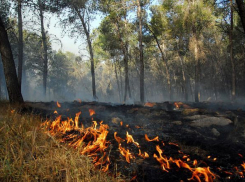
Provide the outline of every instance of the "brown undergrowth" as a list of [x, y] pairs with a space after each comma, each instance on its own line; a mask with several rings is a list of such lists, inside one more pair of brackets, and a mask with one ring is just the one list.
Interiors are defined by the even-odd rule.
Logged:
[[31, 114], [19, 114], [18, 111], [17, 106], [13, 106], [6, 103], [0, 103], [0, 181], [78, 181], [82, 181], [86, 182], [93, 181], [115, 181], [104, 173], [94, 169], [91, 159], [80, 154], [78, 150], [74, 150], [58, 143], [53, 137], [46, 134], [40, 127], [42, 121], [41, 117]]

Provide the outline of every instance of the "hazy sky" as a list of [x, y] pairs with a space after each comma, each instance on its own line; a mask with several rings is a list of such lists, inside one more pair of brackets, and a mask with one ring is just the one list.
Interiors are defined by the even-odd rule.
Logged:
[[[50, 20], [50, 22], [49, 29], [47, 29], [49, 34], [54, 35], [59, 39], [61, 40], [62, 44], [62, 49], [60, 43], [53, 41], [52, 42], [53, 49], [58, 50], [60, 49], [65, 52], [68, 51], [76, 54], [79, 55], [82, 53], [83, 49], [85, 49], [87, 45], [81, 46], [81, 42], [83, 42], [85, 41], [85, 37], [80, 37], [80, 40], [76, 40], [76, 44], [75, 41], [75, 39], [70, 37], [67, 35], [62, 35], [62, 30], [58, 24], [58, 20], [59, 21], [55, 16], [52, 16]], [[91, 23], [92, 29], [93, 29], [98, 27], [101, 21], [101, 20], [100, 16], [96, 16], [95, 20]]]

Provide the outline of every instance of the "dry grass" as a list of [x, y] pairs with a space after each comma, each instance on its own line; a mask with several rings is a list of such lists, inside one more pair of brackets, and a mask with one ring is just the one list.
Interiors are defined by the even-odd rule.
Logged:
[[40, 127], [42, 119], [37, 116], [29, 114], [22, 115], [18, 114], [17, 110], [13, 111], [13, 107], [5, 103], [0, 103], [0, 181], [67, 181], [87, 181], [85, 182], [94, 181], [98, 182], [107, 181], [112, 181], [114, 180], [104, 173], [94, 169], [93, 165], [88, 157], [80, 155], [78, 150], [74, 150], [61, 145], [53, 138], [44, 133]]

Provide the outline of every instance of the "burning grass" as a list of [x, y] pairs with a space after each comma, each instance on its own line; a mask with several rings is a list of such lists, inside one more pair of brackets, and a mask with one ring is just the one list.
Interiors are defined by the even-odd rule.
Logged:
[[87, 157], [80, 154], [80, 150], [67, 149], [64, 145], [60, 145], [51, 135], [44, 133], [40, 127], [42, 120], [40, 117], [31, 114], [27, 115], [22, 115], [18, 114], [17, 109], [13, 109], [12, 106], [5, 104], [1, 104], [0, 107], [0, 181], [112, 181], [114, 180], [101, 171], [95, 170], [90, 158]]

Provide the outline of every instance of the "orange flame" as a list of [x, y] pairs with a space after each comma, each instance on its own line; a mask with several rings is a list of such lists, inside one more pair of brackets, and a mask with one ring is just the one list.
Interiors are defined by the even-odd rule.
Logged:
[[175, 107], [178, 109], [179, 109], [179, 105], [175, 102], [174, 103]]
[[[52, 122], [47, 120], [46, 122], [41, 125], [41, 126], [45, 128], [48, 133], [55, 136], [55, 135], [60, 136], [60, 134], [67, 134], [60, 139], [57, 139], [61, 142], [67, 142], [68, 140], [68, 145], [72, 147], [77, 148], [83, 143], [85, 139], [90, 141], [82, 149], [80, 153], [84, 155], [84, 154], [88, 154], [88, 156], [92, 157], [94, 165], [97, 166], [101, 165], [101, 170], [105, 172], [109, 169], [110, 159], [109, 161], [109, 156], [104, 152], [108, 147], [108, 143], [109, 143], [106, 139], [108, 132], [108, 125], [103, 124], [103, 121], [100, 122], [100, 126], [97, 130], [97, 123], [95, 120], [93, 126], [84, 129], [82, 124], [82, 128], [79, 128], [78, 124], [79, 116], [82, 112], [78, 112], [76, 115], [74, 122], [73, 120], [68, 118], [67, 120], [63, 121], [61, 121], [61, 116], [57, 116], [57, 118]], [[80, 132], [76, 133], [69, 134], [65, 132], [70, 131], [71, 130], [76, 130]], [[103, 156], [99, 158], [99, 154], [103, 154]], [[92, 141], [89, 139], [93, 139], [93, 141]]]
[[127, 150], [122, 147], [120, 143], [119, 145], [119, 150], [121, 154], [122, 155], [123, 155], [128, 163], [130, 163], [130, 159], [134, 159], [134, 157], [129, 151], [129, 149], [127, 149]]
[[95, 112], [93, 109], [89, 109], [90, 116], [92, 116], [96, 113]]
[[149, 154], [147, 152], [141, 153], [141, 150], [139, 148], [139, 154], [138, 155], [143, 158], [146, 159], [144, 158], [149, 158]]
[[78, 126], [78, 123], [79, 117], [81, 113], [81, 111], [77, 113], [76, 112], [75, 121], [75, 127], [77, 130]]
[[60, 109], [61, 106], [59, 102], [57, 100], [57, 107], [59, 107]]
[[121, 142], [125, 141], [125, 140], [121, 138], [116, 136], [117, 134], [117, 132], [114, 132], [114, 137], [116, 141], [120, 144]]
[[171, 142], [169, 142], [169, 145], [174, 145], [178, 147], [179, 145], [175, 143]]
[[154, 141], [159, 141], [159, 137], [157, 135], [155, 138], [151, 139], [148, 138], [147, 134], [145, 134], [145, 140], [149, 142]]
[[132, 177], [130, 181], [134, 181], [137, 177], [137, 175], [133, 176], [135, 177]]
[[120, 125], [123, 126], [123, 121], [120, 121]]
[[214, 178], [215, 180], [215, 174], [214, 174], [210, 171], [209, 167], [205, 168], [207, 167], [199, 167], [195, 168], [191, 178], [188, 180], [193, 180], [195, 179], [200, 182], [203, 181], [200, 178], [200, 176], [203, 176], [204, 177], [204, 181], [207, 182], [212, 182], [213, 180]]
[[54, 114], [58, 114], [58, 113], [55, 109]]
[[[169, 172], [170, 166], [171, 163], [175, 163], [179, 168], [182, 167], [187, 169], [191, 171], [192, 173], [192, 177], [188, 180], [195, 180], [195, 179], [200, 182], [202, 181], [201, 178], [204, 178], [206, 182], [213, 182], [213, 179], [215, 179], [215, 174], [210, 171], [209, 167], [203, 167], [191, 168], [188, 164], [184, 162], [179, 159], [180, 160], [175, 160], [170, 157], [168, 160], [167, 157], [162, 156], [163, 152], [163, 151], [158, 144], [156, 147], [156, 149], [159, 153], [159, 157], [155, 154], [152, 156], [159, 162], [161, 166], [163, 171]], [[195, 160], [193, 164], [197, 163], [197, 160], [195, 163]]]
[[194, 160], [193, 162], [193, 166], [196, 166], [197, 164], [197, 160]]
[[128, 134], [128, 132], [126, 132], [126, 137], [127, 143], [132, 143], [136, 145], [138, 148], [140, 146], [139, 143], [134, 141], [133, 136]]
[[140, 126], [136, 125], [135, 124], [135, 128], [140, 129], [138, 128], [142, 128]]
[[147, 102], [144, 104], [144, 106], [149, 107], [153, 107], [157, 104], [153, 103]]
[[242, 162], [244, 163], [240, 165], [244, 168], [244, 172], [245, 170], [245, 162]]

